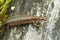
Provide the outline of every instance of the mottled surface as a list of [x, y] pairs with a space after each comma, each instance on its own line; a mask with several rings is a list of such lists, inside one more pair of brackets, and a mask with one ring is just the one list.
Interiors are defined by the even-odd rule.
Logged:
[[[41, 16], [41, 17], [44, 17], [47, 18], [47, 21], [44, 22], [44, 21], [42, 21], [39, 23], [40, 27], [37, 27], [32, 24], [20, 25], [20, 26], [11, 27], [9, 30], [7, 30], [7, 32], [5, 32], [5, 36], [3, 37], [3, 40], [60, 40], [60, 21], [59, 20], [60, 20], [60, 0], [15, 0], [16, 3], [14, 4], [15, 5], [15, 11], [12, 12], [12, 17], [14, 15], [28, 14], [28, 15]], [[24, 4], [23, 6], [22, 4]], [[25, 2], [24, 2], [25, 1]], [[24, 3], [23, 3], [24, 2]], [[25, 4], [24, 3], [25, 3]]]

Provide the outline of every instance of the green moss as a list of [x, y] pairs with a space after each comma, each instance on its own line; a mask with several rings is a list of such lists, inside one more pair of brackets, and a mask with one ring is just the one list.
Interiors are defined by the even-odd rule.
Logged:
[[[2, 25], [7, 19], [8, 15], [6, 13], [9, 7], [9, 5], [11, 1], [12, 0], [6, 0], [6, 2], [2, 5], [0, 7], [0, 11], [1, 9], [0, 14], [0, 25]], [[3, 0], [2, 1], [0, 0], [0, 1], [1, 2], [5, 1]]]
[[1, 6], [0, 7], [0, 11], [3, 7], [4, 9], [4, 6], [7, 6], [11, 1], [12, 0], [6, 0], [6, 2]]
[[3, 5], [4, 1], [4, 0], [0, 0], [0, 1]]

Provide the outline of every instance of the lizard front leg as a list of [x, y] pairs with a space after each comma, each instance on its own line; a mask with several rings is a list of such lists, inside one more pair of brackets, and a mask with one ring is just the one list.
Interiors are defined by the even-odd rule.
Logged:
[[40, 20], [36, 20], [38, 21], [33, 21], [33, 25], [39, 27], [40, 27]]

